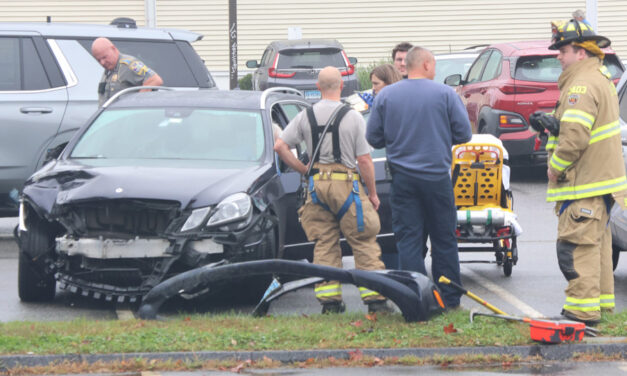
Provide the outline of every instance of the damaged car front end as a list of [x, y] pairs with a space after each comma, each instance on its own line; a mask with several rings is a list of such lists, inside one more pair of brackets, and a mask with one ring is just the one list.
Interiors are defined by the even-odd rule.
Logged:
[[75, 293], [109, 301], [137, 302], [151, 289], [165, 279], [203, 265], [276, 258], [278, 220], [274, 210], [278, 196], [270, 128], [261, 112], [224, 107], [214, 109], [201, 99], [181, 105], [185, 100], [179, 93], [140, 93], [101, 110], [90, 124], [82, 129], [57, 160], [51, 162], [27, 181], [21, 199], [19, 232], [18, 292], [22, 301], [45, 301], [54, 298], [56, 284]]

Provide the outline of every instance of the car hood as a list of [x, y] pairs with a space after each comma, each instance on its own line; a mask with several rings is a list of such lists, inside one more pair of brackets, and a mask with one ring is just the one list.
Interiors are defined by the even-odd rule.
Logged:
[[239, 192], [254, 192], [263, 181], [262, 176], [271, 169], [271, 164], [259, 165], [224, 165], [218, 168], [209, 168], [174, 162], [167, 165], [135, 165], [113, 166], [99, 161], [79, 163], [72, 161], [55, 161], [47, 165], [29, 179], [24, 188], [24, 196], [35, 203], [40, 208], [49, 213], [55, 205], [64, 205], [84, 201], [115, 199], [141, 199], [178, 201], [181, 205], [181, 209], [193, 208], [217, 204], [228, 195]]

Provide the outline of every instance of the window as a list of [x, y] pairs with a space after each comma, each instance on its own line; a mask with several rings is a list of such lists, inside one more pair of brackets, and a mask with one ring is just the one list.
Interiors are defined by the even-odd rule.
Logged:
[[[181, 87], [209, 87], [207, 82], [199, 83], [196, 79], [181, 52], [173, 42], [162, 41], [114, 40], [112, 41], [121, 53], [130, 55], [140, 60], [157, 73], [164, 81], [164, 86]], [[78, 42], [91, 54], [91, 45], [94, 39], [82, 39]]]
[[272, 64], [271, 59], [272, 55], [272, 50], [270, 49], [266, 49], [263, 54], [261, 60], [260, 65], [263, 67], [267, 67], [271, 65]]
[[488, 50], [480, 55], [470, 69], [468, 73], [467, 80], [466, 78], [467, 83], [471, 83], [476, 82], [480, 80], [481, 74], [485, 66], [489, 56], [492, 51]]
[[463, 78], [464, 76], [472, 64], [476, 57], [459, 58], [455, 57], [447, 58], [442, 58], [438, 59], [436, 56], [436, 73], [434, 79], [435, 82], [443, 83], [445, 78], [451, 75], [456, 74], [461, 74]]
[[131, 109], [109, 110], [102, 113], [82, 136], [72, 152], [71, 158], [104, 159], [157, 159], [180, 160], [202, 160], [248, 162], [259, 161], [264, 151], [265, 140], [262, 120], [260, 112], [250, 111], [224, 110], [197, 108], [149, 108], [145, 109]]
[[278, 69], [302, 68], [307, 69], [319, 69], [330, 66], [346, 69], [346, 63], [339, 49], [304, 49], [302, 50], [291, 50], [281, 51], [278, 61]]
[[500, 51], [494, 50], [487, 61], [485, 69], [482, 76], [481, 81], [486, 81], [491, 80], [496, 78], [500, 75], [501, 71], [502, 61], [502, 55]]
[[514, 78], [518, 80], [542, 82], [557, 82], [558, 79], [562, 71], [562, 68], [560, 63], [555, 56], [524, 56], [517, 60], [514, 74]]
[[0, 37], [0, 90], [7, 91], [30, 90], [38, 90], [50, 88], [51, 86], [33, 42], [31, 38], [22, 38]]

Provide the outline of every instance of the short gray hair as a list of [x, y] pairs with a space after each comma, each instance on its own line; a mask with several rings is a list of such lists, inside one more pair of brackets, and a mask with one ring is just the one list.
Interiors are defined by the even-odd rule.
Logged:
[[572, 17], [575, 18], [580, 18], [578, 17], [585, 18], [585, 12], [583, 10], [579, 9], [578, 9], [572, 13]]
[[407, 69], [410, 70], [420, 66], [422, 63], [428, 59], [433, 59], [433, 54], [427, 49], [419, 46], [415, 46], [409, 50], [405, 58], [406, 62]]

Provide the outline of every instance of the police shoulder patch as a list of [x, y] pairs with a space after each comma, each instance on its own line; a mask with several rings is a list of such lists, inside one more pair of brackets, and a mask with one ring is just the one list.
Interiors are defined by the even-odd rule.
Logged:
[[579, 98], [580, 98], [578, 94], [570, 94], [568, 98], [568, 104], [570, 105], [574, 105], [578, 102]]
[[138, 74], [142, 73], [142, 71], [146, 69], [144, 69], [145, 65], [140, 61], [135, 60], [130, 64], [129, 69]]

